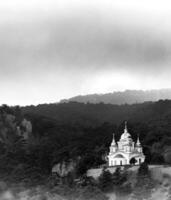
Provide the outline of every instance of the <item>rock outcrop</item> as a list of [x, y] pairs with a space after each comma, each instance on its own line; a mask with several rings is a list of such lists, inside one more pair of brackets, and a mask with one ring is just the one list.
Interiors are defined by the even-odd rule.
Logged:
[[76, 161], [70, 160], [69, 161], [65, 162], [67, 161], [60, 162], [62, 163], [57, 163], [57, 164], [53, 166], [52, 171], [53, 174], [57, 174], [58, 176], [62, 178], [67, 176], [70, 174], [68, 173], [73, 173], [75, 171], [76, 165]]

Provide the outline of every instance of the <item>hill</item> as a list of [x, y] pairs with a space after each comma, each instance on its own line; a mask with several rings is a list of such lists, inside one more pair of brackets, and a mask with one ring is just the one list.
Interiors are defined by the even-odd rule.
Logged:
[[[96, 160], [93, 164], [93, 156], [98, 155], [100, 157], [103, 153], [107, 152], [112, 137], [112, 133], [114, 132], [117, 140], [119, 139], [124, 127], [124, 121], [128, 120], [129, 129], [133, 139], [136, 140], [138, 135], [140, 135], [140, 139], [144, 147], [144, 152], [149, 163], [164, 163], [164, 157], [166, 157], [169, 162], [170, 156], [171, 128], [171, 100], [161, 100], [157, 102], [148, 102], [140, 104], [125, 105], [99, 104], [94, 104], [86, 103], [88, 104], [74, 102], [54, 104], [44, 104], [36, 106], [29, 106], [21, 108], [25, 117], [32, 122], [33, 128], [33, 134], [41, 138], [45, 136], [49, 143], [53, 143], [56, 152], [58, 148], [63, 150], [58, 151], [55, 159], [64, 159], [73, 158], [85, 154], [85, 151], [90, 157], [91, 165], [97, 165], [102, 163]], [[55, 147], [54, 145], [54, 141], [56, 141]]]
[[59, 101], [62, 103], [67, 102], [72, 102], [70, 101], [76, 102], [87, 103], [89, 103], [87, 102], [96, 104], [102, 102], [106, 104], [117, 104], [115, 105], [127, 104], [142, 103], [148, 101], [157, 101], [161, 99], [163, 100], [167, 99], [171, 99], [171, 89], [161, 89], [157, 90], [149, 90], [145, 91], [141, 90], [126, 90], [123, 92], [116, 92], [104, 94], [93, 94], [85, 95], [81, 96], [81, 95]]
[[[109, 150], [109, 146], [111, 142], [113, 132], [115, 133], [116, 141], [119, 139], [123, 131], [124, 124], [124, 120], [128, 120], [128, 129], [131, 134], [133, 139], [136, 141], [138, 135], [143, 146], [143, 150], [146, 157], [146, 162], [153, 164], [162, 164], [171, 163], [171, 100], [161, 100], [157, 102], [150, 102], [139, 104], [128, 105], [96, 104], [88, 104], [72, 102], [68, 103], [50, 104], [45, 104], [36, 106], [18, 107], [12, 107], [4, 106], [0, 107], [0, 123], [1, 127], [0, 142], [1, 145], [0, 158], [1, 163], [0, 168], [0, 176], [1, 180], [9, 178], [8, 182], [23, 182], [31, 185], [44, 182], [47, 177], [51, 174], [52, 167], [57, 164], [60, 169], [64, 170], [68, 168], [67, 166], [73, 163], [74, 167], [73, 178], [83, 175], [90, 168], [95, 168], [106, 163], [105, 157]], [[71, 179], [68, 172], [67, 180], [70, 184]], [[59, 178], [63, 175], [59, 172]], [[23, 137], [27, 133], [27, 138]]]
[[88, 127], [90, 126], [95, 127], [100, 125], [106, 122], [119, 125], [121, 123], [125, 120], [129, 121], [129, 123], [135, 123], [139, 122], [143, 123], [150, 120], [159, 119], [164, 116], [171, 114], [171, 100], [161, 100], [157, 102], [148, 102], [140, 104], [135, 104], [129, 105], [127, 104], [123, 105], [103, 104], [105, 103], [94, 104], [86, 103], [88, 104], [74, 102], [54, 104], [43, 104], [36, 106], [31, 106], [23, 107], [22, 110], [26, 116], [30, 114], [36, 116], [40, 116], [44, 118], [48, 118], [58, 124], [78, 126]]

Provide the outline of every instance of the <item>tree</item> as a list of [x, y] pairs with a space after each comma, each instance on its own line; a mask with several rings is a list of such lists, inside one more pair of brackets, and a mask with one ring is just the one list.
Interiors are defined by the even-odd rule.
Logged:
[[148, 177], [144, 178], [142, 180], [142, 178], [137, 180], [137, 183], [135, 188], [134, 189], [131, 200], [141, 200], [150, 199], [150, 198], [152, 194], [152, 189], [154, 188], [154, 184], [152, 180], [149, 178]]
[[131, 192], [131, 186], [128, 182], [127, 184], [127, 175], [128, 177], [127, 171], [126, 171], [122, 173], [120, 167], [117, 167], [115, 171], [112, 176], [112, 179], [113, 187], [115, 191], [115, 193], [117, 196], [126, 195]]
[[166, 163], [171, 164], [171, 147], [170, 146], [166, 148], [164, 152], [164, 159]]
[[138, 161], [134, 158], [136, 157], [134, 157], [130, 159], [130, 164], [132, 165], [136, 165], [134, 164]]
[[99, 188], [103, 191], [108, 191], [112, 190], [113, 186], [113, 181], [112, 183], [113, 179], [112, 181], [112, 175], [108, 169], [107, 171], [104, 167], [103, 170], [100, 176], [99, 177], [98, 182], [99, 180]]
[[141, 164], [138, 170], [138, 176], [145, 176], [149, 175], [149, 171], [148, 164], [145, 162]]
[[121, 177], [122, 179], [120, 167], [117, 167], [114, 173], [113, 174], [112, 180], [114, 187], [117, 187], [121, 185], [122, 184]]
[[164, 163], [164, 158], [162, 154], [157, 153], [153, 153], [151, 156], [152, 158], [151, 159], [151, 163], [154, 164], [160, 164]]
[[135, 187], [133, 192], [132, 197], [131, 199], [134, 200], [134, 199], [136, 200], [140, 200], [149, 199], [150, 198], [152, 193], [152, 189], [153, 189], [155, 185], [154, 182], [151, 177], [149, 172], [148, 165], [146, 163], [142, 163], [139, 168], [137, 175], [137, 178]]

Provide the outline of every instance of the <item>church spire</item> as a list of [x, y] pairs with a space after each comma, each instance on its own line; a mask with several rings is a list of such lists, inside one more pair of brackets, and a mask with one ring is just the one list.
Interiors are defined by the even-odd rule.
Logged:
[[138, 136], [136, 145], [138, 146], [142, 146], [141, 145], [139, 138], [139, 134]]
[[112, 141], [111, 146], [115, 146], [116, 144], [114, 134], [113, 132], [113, 137]]
[[127, 121], [125, 121], [125, 124], [124, 133], [127, 133], [128, 132], [127, 125]]

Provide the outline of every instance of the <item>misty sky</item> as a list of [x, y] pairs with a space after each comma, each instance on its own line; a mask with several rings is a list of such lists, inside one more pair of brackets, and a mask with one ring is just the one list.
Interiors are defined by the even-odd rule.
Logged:
[[98, 93], [104, 93], [128, 89], [148, 89], [167, 88], [171, 87], [171, 4], [169, 0], [96, 0], [6, 0], [0, 2], [0, 104], [4, 103], [12, 105], [23, 105], [56, 102], [62, 99], [81, 94]]

